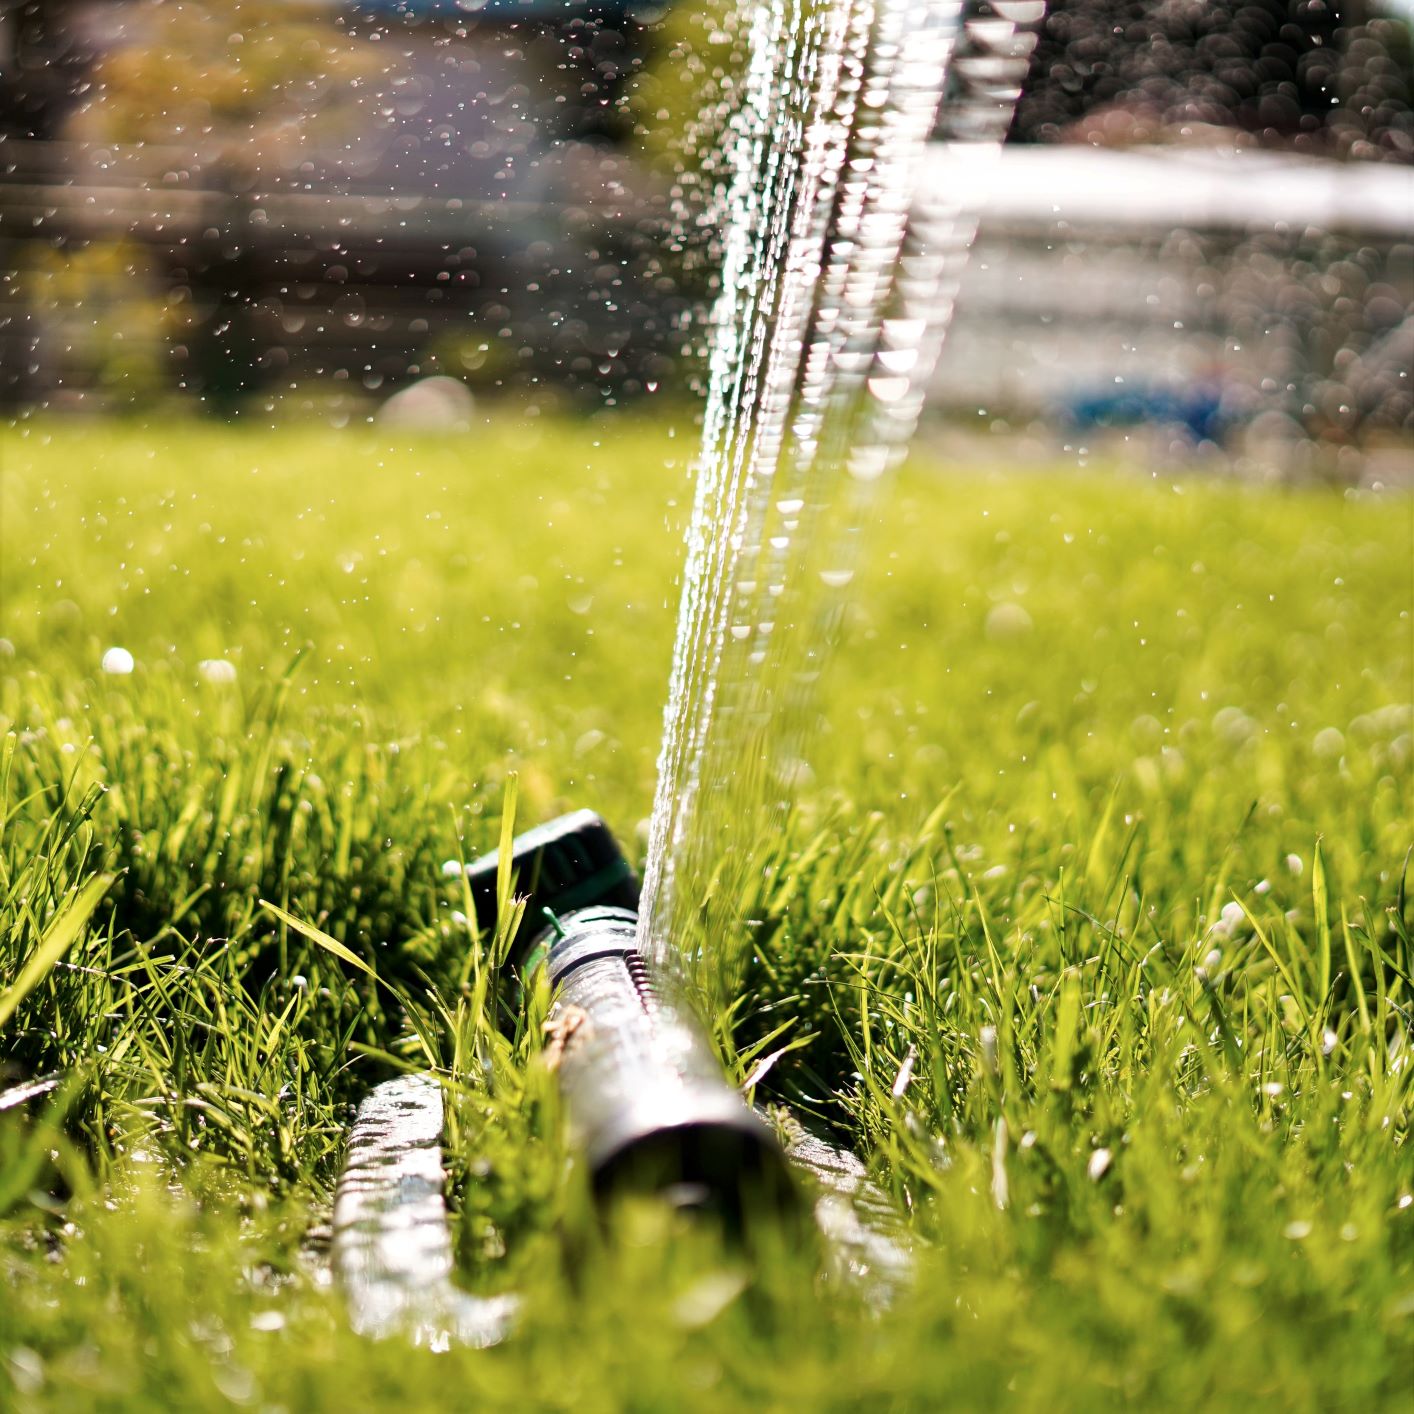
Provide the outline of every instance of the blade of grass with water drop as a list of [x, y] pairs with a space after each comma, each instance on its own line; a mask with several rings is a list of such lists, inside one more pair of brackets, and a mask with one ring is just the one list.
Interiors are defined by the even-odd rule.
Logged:
[[260, 905], [279, 919], [285, 925], [355, 969], [386, 990], [401, 1005], [414, 1029], [429, 1064], [436, 1065], [437, 1046], [424, 1018], [408, 996], [397, 986], [383, 978], [366, 962], [344, 944], [313, 924], [308, 923], [267, 900], [261, 899]]

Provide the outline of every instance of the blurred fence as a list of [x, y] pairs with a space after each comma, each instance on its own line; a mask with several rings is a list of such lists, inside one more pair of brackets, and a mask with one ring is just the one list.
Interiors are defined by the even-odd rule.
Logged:
[[[8, 142], [0, 185], [0, 405], [114, 410], [196, 393], [210, 410], [364, 415], [396, 388], [435, 372], [485, 387], [528, 386], [618, 399], [670, 379], [692, 297], [663, 268], [661, 212], [624, 158], [568, 145], [546, 160], [541, 186], [517, 201], [347, 191], [249, 190], [164, 166], [161, 151]], [[932, 396], [933, 408], [1013, 423], [1034, 420], [1088, 437], [1109, 427], [1147, 426], [1166, 444], [1219, 444], [1281, 470], [1332, 469], [1343, 451], [1391, 450], [1408, 458], [1414, 441], [1414, 235], [1414, 171], [1397, 165], [1334, 163], [1261, 152], [1052, 148], [1005, 147], [993, 165], [975, 170], [982, 222]]]
[[178, 171], [164, 173], [154, 150], [66, 154], [59, 143], [10, 144], [0, 194], [0, 264], [6, 273], [0, 321], [0, 402], [16, 405], [62, 402], [109, 406], [183, 389], [200, 392], [220, 411], [256, 395], [271, 397], [315, 383], [374, 395], [436, 369], [474, 382], [541, 381], [633, 392], [664, 375], [682, 301], [654, 278], [654, 209], [615, 176], [623, 163], [608, 153], [579, 154], [594, 170], [577, 180], [570, 147], [544, 176], [545, 191], [515, 202], [414, 194], [266, 191], [188, 185]]
[[980, 173], [983, 218], [934, 388], [934, 405], [1008, 419], [1042, 417], [1079, 430], [1136, 423], [1165, 424], [1189, 440], [1260, 446], [1264, 459], [1287, 462], [1312, 443], [1333, 447], [1389, 442], [1408, 448], [1414, 429], [1414, 230], [1414, 174], [1408, 168], [1321, 162], [1270, 153], [1160, 149], [1128, 152], [1052, 147], [1005, 149], [996, 165]]

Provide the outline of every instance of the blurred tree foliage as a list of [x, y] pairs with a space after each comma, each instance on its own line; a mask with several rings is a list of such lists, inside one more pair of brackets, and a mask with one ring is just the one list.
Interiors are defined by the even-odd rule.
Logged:
[[[661, 178], [668, 202], [662, 250], [663, 269], [683, 297], [700, 310], [706, 308], [717, 287], [721, 200], [724, 190], [723, 141], [733, 108], [748, 41], [746, 7], [728, 0], [711, 0], [696, 6], [681, 4], [668, 8], [649, 31], [649, 53], [626, 97], [633, 119], [633, 134], [639, 153]], [[691, 340], [680, 352], [704, 355], [701, 345]]]
[[1189, 141], [1243, 134], [1250, 140], [1320, 155], [1414, 161], [1414, 74], [1409, 23], [1364, 0], [1052, 0], [1012, 132], [1013, 140], [1037, 142], [1075, 140], [1101, 144]]
[[733, 109], [748, 42], [746, 8], [729, 0], [710, 0], [704, 4], [671, 6], [650, 31], [650, 51], [630, 95], [635, 122], [633, 131], [642, 154], [665, 181], [672, 210], [669, 250], [679, 259], [679, 277], [692, 284], [704, 261], [710, 262], [723, 172], [723, 140]]
[[87, 389], [107, 410], [135, 410], [155, 406], [167, 385], [165, 352], [169, 339], [184, 329], [184, 312], [161, 294], [152, 253], [133, 241], [110, 241], [51, 247], [32, 242], [21, 256], [15, 275], [19, 295], [33, 308], [45, 310], [43, 342], [54, 360], [48, 371], [60, 384]]
[[92, 77], [91, 98], [73, 115], [69, 135], [81, 139], [193, 149], [228, 166], [251, 167], [289, 160], [308, 138], [339, 123], [357, 108], [362, 83], [386, 67], [379, 52], [342, 34], [335, 10], [291, 5], [280, 0], [151, 0], [134, 14], [132, 34], [98, 58]]
[[631, 93], [638, 136], [646, 153], [675, 172], [695, 166], [711, 157], [715, 139], [725, 121], [734, 76], [740, 70], [745, 39], [744, 9], [725, 0], [710, 0], [707, 4], [670, 6], [649, 31], [651, 50]]

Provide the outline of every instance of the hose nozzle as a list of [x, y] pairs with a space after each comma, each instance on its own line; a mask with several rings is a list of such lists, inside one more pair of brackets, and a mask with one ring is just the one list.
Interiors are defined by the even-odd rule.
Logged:
[[[588, 1165], [596, 1193], [605, 1198], [627, 1189], [653, 1192], [680, 1206], [713, 1211], [736, 1226], [752, 1207], [786, 1207], [794, 1191], [784, 1153], [771, 1130], [731, 1086], [676, 980], [653, 968], [639, 951], [637, 933], [638, 882], [604, 821], [590, 811], [579, 811], [527, 832], [513, 841], [512, 858], [518, 870], [517, 891], [529, 899], [509, 959], [525, 979], [543, 964], [554, 993], [551, 1049], [574, 1143]], [[480, 925], [487, 931], [495, 924], [497, 858], [494, 853], [466, 866]]]

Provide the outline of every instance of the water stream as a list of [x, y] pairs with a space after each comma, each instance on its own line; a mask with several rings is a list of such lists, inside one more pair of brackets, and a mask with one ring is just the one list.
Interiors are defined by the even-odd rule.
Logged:
[[[780, 823], [809, 771], [807, 752], [817, 714], [816, 691], [853, 578], [872, 496], [906, 451], [942, 339], [977, 218], [966, 171], [995, 152], [1009, 122], [1043, 4], [910, 0], [761, 0], [752, 14], [735, 110], [725, 138], [726, 178], [718, 194], [723, 232], [720, 291], [711, 318], [707, 399], [643, 895], [639, 944], [662, 961], [670, 947], [690, 953], [735, 934], [733, 904], [760, 845]], [[716, 955], [711, 970], [730, 985], [732, 957]]]

